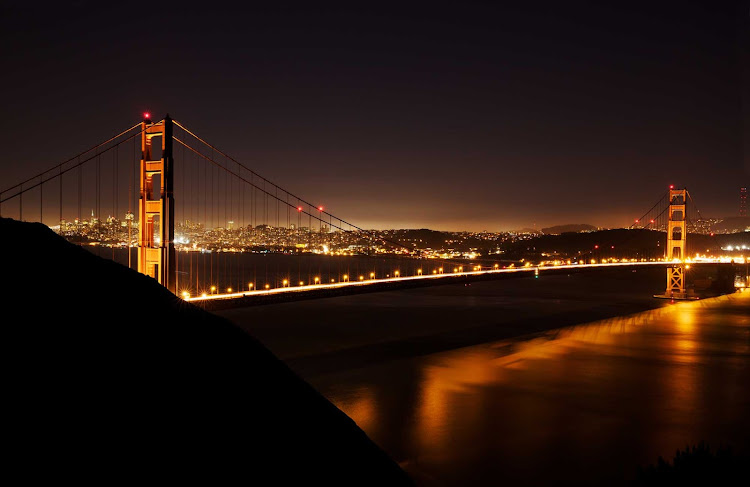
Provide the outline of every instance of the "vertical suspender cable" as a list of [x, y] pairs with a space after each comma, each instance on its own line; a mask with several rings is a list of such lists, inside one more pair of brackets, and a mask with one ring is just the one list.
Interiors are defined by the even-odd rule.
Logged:
[[[82, 176], [81, 167], [79, 164], [77, 168], [78, 180], [78, 185], [77, 190], [78, 190], [77, 213], [77, 218], [76, 233], [80, 235], [81, 218], [82, 196]], [[80, 163], [80, 157], [78, 161]], [[79, 243], [80, 245], [80, 238]]]
[[60, 232], [62, 235], [62, 231], [63, 209], [62, 211], [63, 203], [63, 181], [62, 168], [60, 165], [59, 170], [59, 206], [60, 204], [59, 211], [59, 218]]

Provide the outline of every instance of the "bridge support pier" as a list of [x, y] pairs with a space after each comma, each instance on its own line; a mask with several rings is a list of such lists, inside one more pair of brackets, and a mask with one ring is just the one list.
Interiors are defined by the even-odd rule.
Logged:
[[[168, 114], [163, 121], [154, 123], [149, 120], [142, 121], [142, 157], [140, 167], [139, 232], [138, 257], [138, 271], [155, 279], [172, 292], [176, 293], [176, 275], [174, 239], [173, 155], [173, 123]], [[153, 146], [152, 139], [156, 137], [161, 139], [161, 159], [153, 159]], [[155, 188], [155, 179], [159, 180]]]
[[684, 267], [681, 263], [667, 268], [667, 287], [665, 293], [668, 297], [672, 297], [680, 299], [686, 298]]

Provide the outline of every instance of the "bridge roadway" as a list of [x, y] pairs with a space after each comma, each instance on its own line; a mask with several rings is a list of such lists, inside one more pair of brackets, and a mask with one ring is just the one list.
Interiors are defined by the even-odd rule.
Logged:
[[[613, 263], [548, 265], [468, 271], [459, 272], [390, 277], [316, 284], [244, 291], [240, 292], [215, 294], [205, 294], [198, 296], [182, 295], [183, 299], [208, 309], [219, 309], [306, 299], [329, 297], [350, 294], [459, 283], [536, 275], [591, 271], [601, 269], [649, 267], [657, 266], [666, 267], [675, 263], [666, 261], [628, 262], [621, 261]], [[688, 263], [688, 268], [692, 265], [714, 265], [722, 263], [729, 264], [723, 260], [706, 260]]]

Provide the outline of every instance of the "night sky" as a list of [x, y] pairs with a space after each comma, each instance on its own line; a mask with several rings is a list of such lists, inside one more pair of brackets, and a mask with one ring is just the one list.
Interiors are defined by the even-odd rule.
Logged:
[[570, 223], [623, 227], [646, 211], [671, 184], [688, 187], [705, 217], [737, 216], [740, 186], [750, 185], [750, 69], [748, 63], [749, 2], [622, 1], [617, 2], [350, 2], [339, 5], [315, 2], [248, 2], [235, 7], [219, 2], [182, 2], [149, 8], [147, 3], [80, 2], [51, 8], [29, 2], [3, 1], [0, 7], [3, 130], [0, 134], [0, 186], [4, 189], [138, 122], [146, 109], [159, 118], [167, 113], [267, 178], [361, 226], [382, 228], [423, 227], [458, 230], [496, 230]]

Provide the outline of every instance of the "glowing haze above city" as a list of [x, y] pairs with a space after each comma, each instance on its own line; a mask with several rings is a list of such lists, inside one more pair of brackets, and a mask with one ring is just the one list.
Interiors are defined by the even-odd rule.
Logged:
[[[739, 188], [749, 184], [750, 166], [748, 124], [747, 12], [740, 16], [731, 2], [725, 7], [669, 2], [627, 2], [613, 8], [597, 2], [501, 5], [482, 3], [403, 5], [385, 3], [329, 7], [312, 4], [213, 9], [151, 6], [148, 15], [90, 1], [42, 10], [12, 1], [1, 6], [4, 72], [17, 74], [3, 77], [5, 127], [0, 136], [5, 155], [0, 171], [3, 188], [28, 177], [139, 121], [144, 111], [178, 118], [261, 175], [365, 228], [429, 228], [443, 230], [495, 231], [576, 223], [605, 227], [626, 227], [664, 193], [669, 184], [688, 188], [704, 216], [719, 218], [738, 215]], [[118, 22], [105, 22], [116, 9]], [[56, 21], [64, 9], [67, 22]]]

